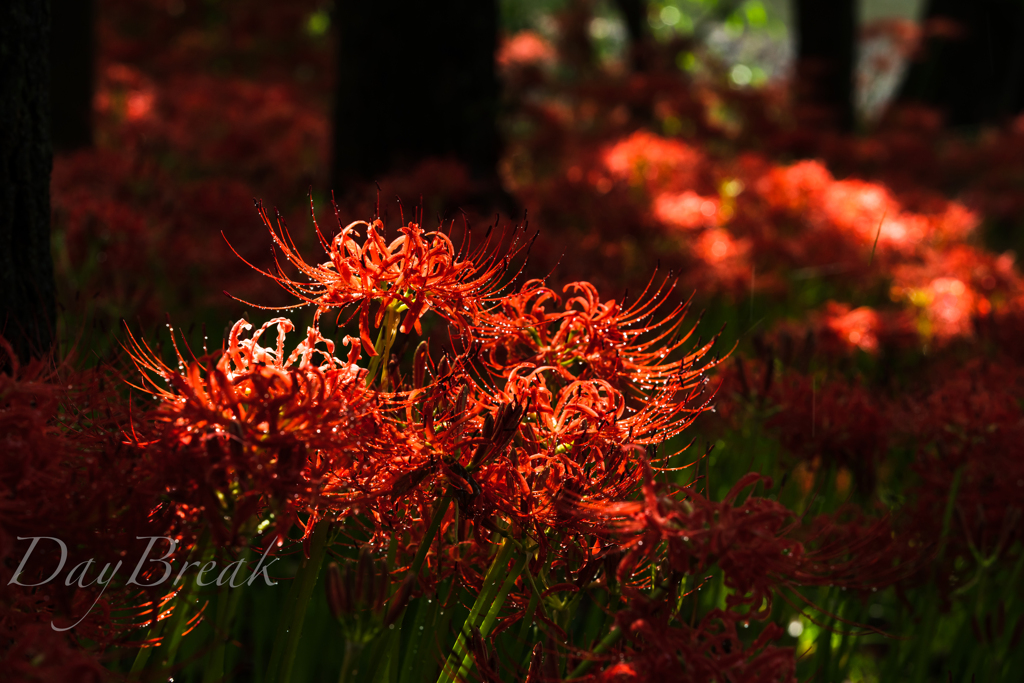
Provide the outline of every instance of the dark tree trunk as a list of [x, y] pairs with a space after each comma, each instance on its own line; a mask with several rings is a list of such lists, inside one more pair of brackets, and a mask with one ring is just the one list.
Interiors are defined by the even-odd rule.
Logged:
[[0, 332], [11, 342], [20, 359], [46, 354], [52, 346], [55, 313], [53, 270], [50, 248], [50, 216], [49, 187], [52, 159], [49, 129], [49, 62], [50, 4], [49, 0], [6, 0], [0, 4]]
[[406, 169], [429, 157], [451, 157], [466, 164], [475, 180], [498, 187], [497, 166], [499, 151], [497, 120], [499, 94], [494, 59], [497, 38], [498, 14], [496, 0], [477, 0], [473, 2], [402, 0], [383, 3], [354, 0], [337, 0], [334, 18], [339, 40], [334, 126], [332, 184], [337, 190], [354, 181], [372, 181], [393, 170]]
[[559, 37], [559, 50], [562, 61], [580, 77], [592, 76], [596, 62], [596, 56], [589, 30], [593, 17], [594, 0], [569, 0], [557, 15]]
[[615, 0], [615, 4], [622, 17], [627, 30], [630, 46], [630, 58], [632, 68], [636, 71], [645, 71], [650, 67], [651, 34], [647, 19], [648, 5], [647, 0]]
[[797, 41], [796, 106], [800, 125], [831, 128], [848, 131], [854, 127], [854, 81], [857, 10], [857, 0], [795, 0], [794, 7]]
[[93, 146], [92, 107], [94, 85], [94, 0], [52, 0], [52, 19], [50, 49], [51, 78], [50, 83], [50, 96], [52, 117], [51, 130], [54, 151], [69, 151]]
[[923, 17], [927, 37], [919, 60], [912, 63], [897, 99], [901, 103], [918, 102], [941, 110], [949, 126], [975, 126], [985, 123], [998, 123], [1024, 110], [1024, 4], [1018, 0], [930, 0]]

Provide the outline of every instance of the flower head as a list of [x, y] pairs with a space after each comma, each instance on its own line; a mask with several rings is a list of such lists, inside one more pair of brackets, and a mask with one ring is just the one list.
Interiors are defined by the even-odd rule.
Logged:
[[329, 260], [312, 266], [301, 257], [279, 215], [275, 228], [262, 204], [258, 204], [259, 214], [284, 256], [308, 281], [302, 282], [291, 279], [278, 261], [276, 274], [265, 273], [298, 299], [316, 306], [317, 318], [325, 311], [359, 305], [360, 338], [368, 356], [377, 355], [370, 337], [370, 305], [377, 301], [374, 327], [379, 327], [389, 306], [396, 301], [404, 315], [398, 331], [422, 333], [420, 318], [430, 309], [466, 331], [468, 317], [496, 299], [503, 287], [502, 281], [509, 270], [511, 261], [526, 245], [516, 243], [513, 230], [512, 244], [506, 255], [501, 255], [505, 232], [492, 241], [490, 230], [484, 243], [471, 250], [467, 240], [457, 249], [449, 236], [441, 231], [426, 231], [416, 222], [399, 228], [400, 236], [389, 242], [385, 241], [383, 221], [377, 219], [372, 222], [358, 221], [347, 224], [329, 243], [314, 220], [317, 234]]
[[[233, 326], [223, 353], [187, 361], [178, 351], [178, 371], [171, 370], [145, 344], [132, 337], [130, 351], [145, 380], [142, 388], [160, 401], [145, 418], [149, 433], [132, 433], [140, 446], [145, 446], [174, 500], [204, 510], [216, 537], [225, 541], [224, 515], [233, 517], [232, 535], [268, 505], [279, 514], [279, 531], [288, 531], [298, 511], [317, 505], [327, 472], [345, 468], [354, 460], [350, 446], [365, 439], [364, 450], [373, 451], [373, 439], [383, 428], [371, 392], [362, 381], [366, 373], [355, 365], [360, 349], [350, 337], [345, 340], [353, 346], [348, 362], [334, 357], [334, 343], [310, 327], [306, 338], [288, 355], [285, 351], [285, 337], [294, 327], [286, 318], [275, 318], [244, 339], [241, 334], [253, 327], [242, 319]], [[274, 325], [279, 333], [275, 347], [261, 347], [261, 336]]]

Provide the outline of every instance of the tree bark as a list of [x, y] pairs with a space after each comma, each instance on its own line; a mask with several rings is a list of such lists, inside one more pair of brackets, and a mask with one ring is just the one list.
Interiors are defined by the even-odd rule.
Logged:
[[68, 151], [91, 147], [93, 143], [92, 109], [94, 86], [94, 0], [52, 0], [52, 21], [50, 41], [50, 60], [51, 70], [50, 91], [52, 119], [51, 130], [54, 151]]
[[919, 59], [912, 63], [897, 98], [898, 103], [920, 103], [942, 110], [947, 125], [972, 127], [987, 123], [998, 123], [1024, 111], [1024, 4], [1017, 0], [930, 0], [924, 15], [923, 25], [927, 36]]
[[477, 0], [473, 2], [402, 0], [382, 3], [353, 0], [337, 0], [334, 17], [338, 38], [336, 95], [335, 99], [332, 186], [341, 190], [347, 183], [375, 180], [387, 172], [409, 168], [429, 157], [451, 157], [465, 164], [476, 180], [498, 187], [497, 164], [499, 153], [497, 122], [499, 90], [495, 70], [494, 54], [497, 40], [498, 12], [496, 0]]
[[53, 269], [50, 248], [50, 214], [49, 187], [52, 159], [49, 129], [49, 62], [50, 0], [7, 0], [0, 4], [0, 332], [12, 345], [21, 360], [48, 353], [53, 343], [55, 314]]
[[854, 97], [855, 44], [857, 21], [857, 0], [794, 0], [797, 42], [796, 102], [798, 119], [801, 125], [832, 128], [844, 131], [852, 130], [855, 122]]
[[615, 0], [615, 4], [624, 21], [629, 39], [631, 68], [635, 71], [646, 71], [650, 65], [651, 40], [652, 40], [650, 28], [647, 20], [648, 6], [647, 0]]

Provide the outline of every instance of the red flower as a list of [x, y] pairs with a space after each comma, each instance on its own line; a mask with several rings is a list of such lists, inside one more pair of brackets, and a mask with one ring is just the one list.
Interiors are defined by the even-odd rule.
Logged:
[[469, 330], [468, 319], [496, 299], [511, 261], [526, 246], [513, 241], [508, 254], [500, 256], [506, 233], [500, 234], [493, 246], [489, 231], [484, 243], [470, 252], [468, 242], [457, 249], [445, 233], [438, 231], [427, 232], [414, 222], [400, 228], [401, 236], [388, 243], [384, 238], [382, 221], [356, 221], [346, 226], [328, 243], [317, 225], [316, 231], [329, 260], [319, 265], [309, 265], [300, 256], [280, 216], [275, 229], [262, 204], [258, 204], [259, 214], [285, 257], [309, 282], [298, 282], [290, 278], [278, 262], [276, 274], [264, 273], [302, 301], [317, 306], [317, 319], [325, 311], [359, 304], [360, 337], [368, 356], [376, 355], [370, 335], [370, 303], [379, 302], [374, 323], [379, 328], [390, 303], [399, 302], [405, 315], [398, 328], [403, 334], [414, 329], [421, 335], [420, 317], [430, 309], [465, 331]]
[[[295, 520], [295, 513], [318, 505], [327, 473], [346, 472], [348, 477], [359, 479], [372, 464], [377, 435], [388, 435], [371, 392], [364, 384], [365, 371], [355, 366], [359, 347], [354, 344], [347, 362], [333, 356], [335, 345], [310, 327], [306, 338], [288, 356], [285, 352], [285, 335], [294, 328], [289, 320], [276, 317], [244, 340], [240, 333], [252, 327], [242, 319], [233, 326], [225, 352], [189, 362], [178, 353], [179, 371], [172, 371], [144, 344], [133, 339], [130, 351], [143, 376], [145, 389], [160, 401], [144, 418], [134, 439], [149, 455], [149, 461], [160, 470], [172, 500], [204, 509], [216, 539], [222, 543], [230, 539], [267, 505], [278, 514], [278, 533], [285, 534]], [[262, 333], [275, 324], [279, 330], [276, 347], [262, 347], [259, 343]], [[234, 519], [230, 534], [222, 527], [225, 514]]]

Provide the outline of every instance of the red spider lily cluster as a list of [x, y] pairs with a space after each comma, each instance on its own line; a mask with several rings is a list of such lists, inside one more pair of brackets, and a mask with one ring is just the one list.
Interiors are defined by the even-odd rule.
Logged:
[[[408, 224], [388, 243], [380, 221], [348, 224], [329, 240], [316, 228], [327, 257], [319, 266], [303, 262], [284, 228], [270, 228], [275, 243], [300, 275], [294, 280], [281, 264], [271, 278], [317, 312], [304, 340], [289, 351], [286, 336], [295, 325], [277, 317], [245, 337], [249, 322], [236, 322], [220, 352], [193, 358], [176, 351], [177, 368], [168, 367], [143, 341], [133, 341], [130, 350], [157, 404], [133, 418], [130, 443], [163, 486], [165, 503], [185, 537], [209, 536], [218, 547], [250, 542], [269, 526], [280, 544], [298, 524], [308, 553], [321, 529], [357, 521], [372, 532], [367, 547], [395, 546], [390, 581], [403, 584], [401, 601], [391, 601], [384, 624], [393, 623], [400, 605], [449, 581], [483, 597], [495, 572], [512, 572], [501, 602], [491, 606], [505, 630], [531, 610], [553, 640], [542, 657], [563, 657], [584, 667], [620, 659], [597, 677], [609, 681], [665, 665], [646, 659], [652, 630], [633, 619], [627, 642], [597, 656], [579, 651], [554, 613], [548, 596], [602, 589], [624, 601], [619, 610], [654, 610], [686, 648], [716, 653], [706, 665], [677, 658], [674, 667], [695, 679], [771, 660], [771, 680], [792, 680], [792, 652], [768, 644], [780, 634], [769, 628], [750, 645], [735, 639], [736, 622], [769, 618], [773, 594], [800, 586], [838, 583], [859, 590], [891, 584], [907, 572], [887, 522], [835, 517], [802, 521], [776, 501], [740, 493], [760, 477], [744, 478], [722, 502], [713, 502], [694, 485], [669, 488], [654, 483], [654, 475], [684, 455], [659, 452], [712, 404], [707, 375], [719, 362], [714, 341], [694, 344], [680, 326], [686, 305], [666, 305], [676, 283], [654, 281], [633, 301], [603, 300], [589, 282], [571, 283], [561, 294], [535, 279], [517, 284], [508, 263], [526, 244], [513, 235], [508, 257], [488, 246], [455, 248], [446, 233]], [[724, 573], [727, 606], [693, 628], [675, 606], [683, 588], [715, 567]], [[424, 340], [410, 357], [397, 354], [399, 337], [421, 334], [421, 319], [430, 310], [450, 328], [452, 347], [435, 358]], [[319, 329], [323, 311], [359, 318], [346, 360], [335, 356], [336, 344]], [[331, 606], [342, 616], [360, 591], [332, 570]], [[476, 639], [470, 650], [453, 650], [487, 671]], [[496, 625], [472, 624], [478, 640]], [[276, 343], [263, 347], [263, 335], [276, 326]], [[392, 592], [378, 577], [374, 591]], [[736, 652], [723, 643], [731, 632]]]
[[[301, 279], [290, 277], [280, 262], [272, 279], [317, 312], [303, 339], [292, 349], [286, 340], [295, 324], [277, 317], [256, 329], [243, 319], [233, 325], [220, 352], [193, 355], [171, 329], [176, 367], [167, 365], [145, 341], [131, 337], [128, 350], [152, 399], [135, 408], [128, 425], [88, 424], [79, 415], [58, 438], [61, 468], [88, 456], [90, 435], [124, 434], [103, 451], [112, 468], [139, 483], [128, 510], [152, 504], [147, 520], [161, 536], [223, 549], [300, 538], [308, 554], [323, 548], [325, 530], [355, 523], [372, 533], [364, 548], [394, 545], [389, 573], [357, 571], [355, 577], [375, 576], [372, 602], [381, 610], [392, 585], [402, 584], [378, 628], [393, 623], [405, 603], [447, 582], [491, 599], [492, 574], [511, 572], [500, 601], [490, 607], [506, 630], [530, 611], [548, 634], [549, 648], [534, 657], [578, 662], [582, 668], [627, 657], [596, 676], [609, 681], [657, 664], [645, 660], [648, 631], [633, 620], [626, 643], [598, 655], [578, 650], [553, 612], [556, 593], [581, 594], [597, 586], [624, 601], [618, 609], [654, 609], [693, 648], [725, 648], [706, 666], [732, 670], [748, 660], [728, 652], [721, 633], [735, 633], [735, 622], [768, 618], [775, 591], [836, 581], [857, 588], [890, 583], [900, 576], [886, 522], [799, 521], [779, 503], [751, 495], [739, 506], [736, 496], [757, 478], [743, 480], [721, 503], [713, 503], [693, 485], [668, 490], [652, 478], [684, 454], [658, 452], [658, 446], [676, 439], [713, 401], [707, 374], [720, 362], [712, 341], [693, 344], [681, 324], [687, 305], [667, 305], [676, 282], [655, 280], [633, 301], [604, 300], [589, 282], [571, 283], [560, 293], [536, 279], [517, 284], [512, 262], [528, 244], [519, 236], [455, 248], [448, 234], [408, 223], [389, 243], [381, 220], [343, 225], [331, 240], [316, 228], [327, 259], [317, 266], [304, 262], [283, 226], [269, 228], [274, 241]], [[706, 617], [696, 632], [672, 606], [686, 582], [697, 581], [715, 565], [724, 572], [728, 606]], [[421, 320], [429, 311], [450, 329], [451, 349], [437, 358], [424, 340], [410, 357], [399, 354], [399, 338], [424, 334]], [[750, 646], [754, 662], [771, 659], [774, 680], [792, 680], [792, 653], [767, 644], [779, 634], [769, 628]], [[323, 312], [359, 319], [345, 359], [320, 327]], [[479, 671], [493, 619], [472, 625], [473, 647], [457, 644], [448, 667], [476, 657]], [[53, 432], [44, 404], [22, 418], [24, 399], [12, 394], [3, 419], [42, 422], [13, 433]], [[363, 591], [333, 569], [329, 597], [340, 618]], [[126, 628], [105, 611], [92, 617], [97, 627], [117, 634]], [[675, 666], [701, 680], [704, 665], [678, 660]], [[100, 528], [111, 529], [126, 515], [123, 509]], [[116, 594], [125, 601], [132, 586], [121, 583]], [[187, 615], [182, 596], [169, 608]], [[28, 439], [11, 446], [28, 456]], [[28, 516], [37, 524], [47, 517], [34, 509]], [[288, 664], [270, 674], [288, 678]], [[150, 606], [169, 599], [153, 594]]]
[[[146, 543], [138, 538], [163, 532], [174, 520], [153, 507], [160, 488], [136, 466], [137, 452], [125, 444], [119, 430], [128, 424], [127, 408], [118, 389], [122, 379], [108, 367], [75, 371], [70, 359], [55, 369], [41, 359], [20, 365], [10, 345], [0, 337], [0, 356], [11, 372], [0, 374], [0, 442], [4, 455], [0, 477], [0, 623], [2, 633], [4, 670], [16, 680], [106, 680], [108, 673], [97, 660], [103, 650], [155, 616], [162, 594], [135, 586], [102, 586], [94, 575], [139, 554]], [[29, 539], [40, 538], [27, 561]], [[59, 579], [52, 577], [63, 566]]]
[[[791, 126], [779, 92], [751, 93], [663, 71], [571, 84], [556, 82], [556, 48], [534, 34], [509, 37], [499, 56], [513, 113], [528, 135], [512, 139], [501, 168], [506, 184], [543, 228], [522, 268], [528, 243], [516, 230], [483, 238], [377, 218], [292, 236], [276, 216], [249, 208], [254, 194], [295, 202], [324, 176], [329, 56], [314, 40], [294, 40], [315, 3], [232, 2], [224, 35], [206, 28], [199, 4], [104, 0], [98, 97], [99, 149], [56, 159], [53, 190], [60, 271], [77, 287], [102, 289], [99, 303], [113, 317], [135, 313], [150, 325], [166, 310], [234, 306], [221, 289], [270, 307], [316, 310], [312, 326], [286, 319], [230, 325], [222, 349], [192, 353], [180, 339], [169, 359], [138, 335], [128, 343], [140, 371], [129, 380], [151, 396], [125, 401], [112, 372], [22, 367], [0, 388], [0, 433], [6, 438], [0, 529], [6, 666], [20, 676], [69, 680], [101, 674], [95, 655], [113, 641], [160, 645], [150, 662], [163, 673], [176, 633], [216, 617], [184, 606], [189, 595], [113, 584], [76, 629], [59, 634], [96, 601], [98, 590], [55, 583], [30, 590], [6, 585], [30, 536], [67, 535], [73, 563], [138, 557], [153, 534], [232, 555], [247, 546], [281, 542], [275, 556], [300, 545], [311, 567], [324, 537], [339, 557], [325, 597], [347, 634], [367, 647], [421, 601], [482, 606], [464, 628], [438, 620], [437, 633], [462, 635], [463, 676], [498, 681], [510, 672], [503, 646], [520, 633], [520, 675], [528, 680], [794, 680], [802, 655], [777, 625], [782, 602], [803, 610], [804, 587], [842, 586], [862, 597], [895, 583], [901, 597], [937, 585], [945, 610], [993, 572], [1020, 562], [1021, 424], [1020, 390], [1024, 295], [1014, 256], [983, 247], [985, 222], [1015, 222], [1024, 214], [1019, 171], [1024, 129], [1018, 122], [969, 142], [944, 134], [928, 112], [900, 111], [871, 136], [849, 139]], [[726, 436], [760, 428], [782, 452], [774, 489], [752, 480], [717, 482], [713, 461], [685, 450], [683, 437], [707, 426]], [[788, 310], [724, 363], [681, 322], [693, 289], [699, 307], [716, 296], [756, 323], [765, 304]], [[381, 179], [381, 196], [427, 201], [427, 214], [443, 213], [473, 194], [463, 168], [432, 160], [406, 176]], [[972, 617], [978, 642], [1020, 641], [1024, 622], [980, 602]], [[587, 603], [607, 622], [584, 638], [565, 615]], [[802, 514], [829, 484], [851, 504], [824, 514]], [[210, 72], [212, 63], [254, 64], [262, 80]], [[353, 218], [375, 215], [371, 191], [338, 211]], [[191, 265], [190, 278], [169, 278], [168, 256]], [[451, 642], [431, 649], [429, 667], [450, 654]], [[697, 596], [725, 593], [709, 612]], [[883, 497], [892, 517], [874, 514], [875, 497]], [[54, 548], [39, 547], [40, 565], [55, 561]], [[797, 483], [798, 501], [785, 500], [786, 480]], [[651, 280], [656, 261], [676, 275]], [[247, 262], [271, 277], [253, 280]]]

